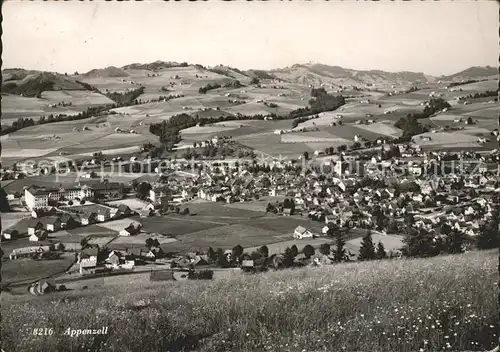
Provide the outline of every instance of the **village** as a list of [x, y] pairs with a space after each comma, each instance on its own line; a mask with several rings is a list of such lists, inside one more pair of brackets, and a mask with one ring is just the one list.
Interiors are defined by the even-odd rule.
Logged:
[[[71, 258], [71, 265], [55, 277], [60, 280], [76, 280], [83, 276], [127, 273], [132, 271], [152, 272], [156, 270], [179, 271], [178, 278], [193, 276], [194, 270], [238, 268], [248, 272], [283, 267], [283, 246], [272, 247], [273, 242], [292, 244], [295, 252], [291, 265], [318, 265], [334, 263], [332, 247], [336, 233], [372, 231], [380, 237], [403, 236], [411, 230], [424, 230], [437, 238], [446, 236], [450, 231], [458, 231], [472, 241], [483, 226], [493, 219], [493, 198], [499, 197], [498, 162], [496, 153], [422, 151], [418, 147], [381, 140], [365, 150], [325, 151], [290, 160], [263, 155], [245, 159], [194, 159], [164, 160], [147, 158], [141, 161], [136, 155], [123, 162], [123, 158], [80, 160], [76, 164], [90, 167], [78, 183], [55, 187], [29, 185], [30, 178], [42, 174], [54, 178], [59, 172], [58, 167], [42, 170], [36, 165], [30, 165], [30, 174], [16, 169], [2, 170], [7, 174], [23, 181], [23, 189], [7, 191], [8, 202], [25, 208], [30, 216], [2, 231], [3, 255], [10, 260], [52, 260], [64, 257]], [[193, 247], [175, 248], [180, 237], [161, 225], [173, 221], [190, 222], [198, 216], [193, 210], [198, 204], [211, 204], [230, 207], [241, 204], [260, 211], [259, 216], [278, 218], [301, 219], [297, 226], [287, 228], [282, 238], [259, 239], [256, 243], [245, 242], [247, 248], [217, 241], [214, 248], [193, 242]], [[139, 177], [128, 183], [112, 181], [113, 173], [109, 171], [110, 163], [118, 161], [125, 172], [150, 170], [152, 174], [140, 173]], [[221, 148], [232, 140], [216, 137], [210, 143]], [[389, 248], [390, 257], [401, 257], [400, 248]], [[346, 260], [356, 259], [350, 248], [346, 253]], [[290, 240], [303, 243], [301, 252]], [[66, 177], [71, 176], [71, 167], [64, 170]]]

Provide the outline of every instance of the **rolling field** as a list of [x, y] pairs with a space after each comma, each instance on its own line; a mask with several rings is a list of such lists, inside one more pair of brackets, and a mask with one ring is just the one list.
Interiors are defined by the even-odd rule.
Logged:
[[[426, 133], [419, 135], [413, 137], [414, 142], [422, 147], [427, 146], [439, 146], [439, 145], [448, 147], [452, 145], [462, 146], [467, 145], [472, 147], [477, 145], [477, 137], [468, 134], [455, 132], [451, 133], [441, 132], [435, 133]], [[425, 141], [420, 137], [429, 137], [432, 139], [429, 141]]]
[[260, 152], [277, 157], [280, 155], [285, 156], [294, 156], [301, 155], [305, 151], [311, 153], [315, 151], [303, 143], [281, 143], [281, 136], [270, 133], [256, 135], [244, 136], [233, 138], [238, 142], [254, 149], [257, 153]]
[[148, 232], [172, 235], [177, 236], [189, 233], [220, 226], [227, 224], [222, 221], [217, 221], [217, 219], [209, 220], [198, 219], [198, 216], [188, 216], [184, 217], [171, 215], [171, 216], [152, 217], [139, 220], [143, 225], [143, 231]]
[[402, 130], [388, 124], [382, 123], [376, 122], [378, 123], [373, 123], [369, 125], [359, 124], [361, 125], [356, 125], [357, 128], [382, 135], [384, 136], [393, 137], [400, 137], [402, 134]]
[[[46, 91], [41, 94], [41, 98], [24, 97], [16, 95], [2, 94], [2, 124], [10, 124], [19, 117], [31, 117], [38, 121], [38, 117], [43, 115], [47, 116], [51, 114], [55, 115], [60, 114], [75, 115], [92, 106], [112, 104], [115, 103], [101, 94], [89, 91], [77, 90], [62, 90], [60, 91]], [[72, 106], [60, 107], [49, 107], [50, 104], [58, 103], [59, 102], [72, 103]]]
[[147, 234], [139, 234], [134, 236], [118, 236], [113, 239], [108, 245], [109, 248], [118, 249], [120, 248], [145, 247], [147, 238], [157, 239], [161, 245], [162, 245], [178, 241], [174, 238], [162, 236], [151, 236]]
[[52, 275], [66, 270], [74, 260], [74, 256], [68, 256], [55, 260], [38, 260], [26, 259], [8, 260], [2, 263], [2, 282], [6, 283], [27, 280], [34, 280]]
[[[138, 129], [135, 134], [115, 132], [116, 127], [125, 130], [129, 130], [131, 126], [130, 119], [121, 119], [112, 114], [107, 117], [101, 117], [93, 118], [82, 121], [67, 121], [29, 127], [1, 137], [2, 147], [2, 155], [18, 161], [28, 158], [38, 158], [43, 156], [56, 157], [63, 151], [68, 159], [78, 155], [90, 156], [95, 152], [99, 151], [110, 154], [117, 154], [138, 151], [141, 145], [148, 142], [157, 143], [157, 137], [151, 134], [146, 128]], [[83, 131], [84, 126], [89, 130]]]
[[282, 240], [279, 233], [274, 231], [268, 230], [258, 229], [253, 226], [244, 224], [233, 224], [199, 231], [177, 236], [179, 242], [173, 243], [175, 249], [185, 248], [185, 251], [194, 250], [206, 250], [210, 247], [217, 248], [230, 249], [239, 244], [243, 247], [258, 246], [265, 244], [274, 243]]
[[[498, 318], [497, 314], [498, 282], [498, 250], [424, 259], [375, 261], [271, 272], [249, 276], [234, 277], [208, 282], [185, 281], [156, 283], [130, 275], [85, 291], [75, 291], [35, 297], [2, 294], [2, 344], [6, 350], [56, 351], [80, 348], [93, 351], [120, 350], [124, 351], [182, 349], [204, 352], [229, 350], [246, 352], [266, 349], [270, 351], [415, 351], [424, 350], [481, 351], [490, 350], [498, 345]], [[86, 334], [77, 339], [62, 335], [69, 320], [78, 326], [96, 327], [109, 326], [109, 333], [98, 338]], [[41, 325], [54, 326], [54, 335], [43, 337], [19, 334], [24, 329], [31, 329]]]

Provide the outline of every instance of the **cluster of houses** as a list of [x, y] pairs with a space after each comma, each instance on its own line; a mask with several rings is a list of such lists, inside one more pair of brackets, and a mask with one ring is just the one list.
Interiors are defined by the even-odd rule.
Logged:
[[139, 247], [130, 248], [123, 250], [110, 250], [105, 248], [93, 247], [86, 247], [77, 255], [77, 265], [81, 275], [93, 274], [101, 272], [111, 271], [132, 270], [138, 265], [151, 261], [165, 257], [165, 254], [160, 247], [143, 248]]
[[[32, 210], [31, 217], [26, 223], [27, 234], [29, 235], [29, 241], [36, 242], [42, 242], [47, 240], [48, 234], [66, 229], [72, 229], [77, 227], [90, 225], [96, 223], [101, 223], [106, 221], [128, 217], [135, 214], [128, 206], [121, 204], [117, 207], [112, 207], [94, 204], [88, 206], [66, 207], [57, 208], [53, 207], [39, 208]], [[6, 240], [13, 240], [20, 234], [16, 226], [3, 231], [2, 236]], [[120, 236], [129, 236], [139, 232], [130, 225], [119, 232]]]

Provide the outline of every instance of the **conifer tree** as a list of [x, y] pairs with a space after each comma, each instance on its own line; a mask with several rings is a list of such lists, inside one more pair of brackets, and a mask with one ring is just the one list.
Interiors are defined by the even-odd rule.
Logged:
[[341, 262], [345, 260], [346, 256], [345, 244], [346, 244], [345, 240], [344, 240], [342, 235], [339, 231], [336, 236], [336, 247], [334, 251], [334, 258], [335, 262]]
[[369, 229], [364, 237], [363, 237], [358, 257], [358, 260], [363, 261], [372, 260], [376, 258], [375, 246], [374, 245], [372, 239], [371, 231]]
[[387, 258], [387, 254], [384, 247], [383, 243], [380, 241], [379, 241], [377, 246], [377, 250], [376, 255], [377, 259], [385, 259]]

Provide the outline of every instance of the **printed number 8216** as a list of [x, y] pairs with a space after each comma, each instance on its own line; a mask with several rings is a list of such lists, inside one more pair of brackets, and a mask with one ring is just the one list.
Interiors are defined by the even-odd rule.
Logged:
[[33, 331], [33, 335], [42, 336], [48, 336], [53, 335], [54, 331], [54, 329], [52, 328], [34, 328]]

